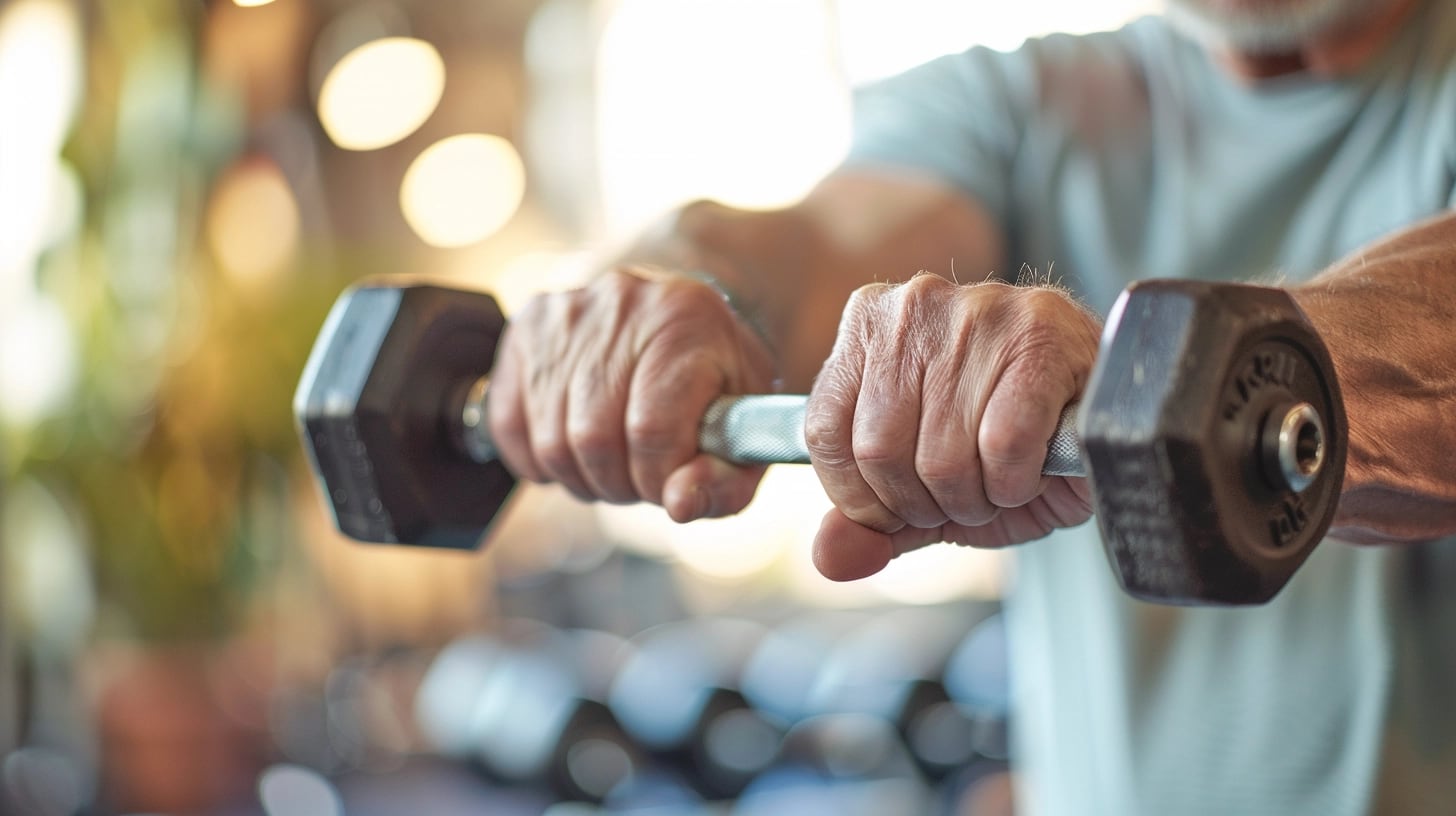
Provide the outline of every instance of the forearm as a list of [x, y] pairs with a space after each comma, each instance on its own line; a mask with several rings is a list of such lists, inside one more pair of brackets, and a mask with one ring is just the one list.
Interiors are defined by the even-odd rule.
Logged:
[[644, 264], [665, 270], [670, 274], [704, 275], [730, 294], [733, 307], [761, 335], [776, 359], [784, 387], [796, 390], [803, 378], [808, 360], [819, 346], [827, 351], [838, 314], [834, 301], [847, 297], [825, 273], [827, 253], [813, 224], [792, 209], [760, 212], [738, 210], [703, 200], [690, 204], [670, 216], [660, 227], [647, 233], [622, 259], [626, 264]]
[[735, 304], [764, 335], [777, 359], [785, 390], [806, 392], [832, 346], [846, 301], [854, 290], [867, 283], [902, 281], [925, 269], [949, 277], [953, 271], [966, 280], [981, 280], [998, 268], [1002, 251], [998, 230], [975, 205], [941, 186], [906, 179], [856, 175], [830, 177], [797, 206], [775, 211], [743, 211], [708, 202], [690, 204], [636, 245], [623, 260], [709, 274], [734, 295]]
[[1456, 215], [1447, 215], [1402, 232], [1344, 260], [1293, 293], [1330, 347], [1349, 420], [1349, 445], [1344, 488], [1332, 535], [1362, 542], [1419, 541], [1456, 533]]

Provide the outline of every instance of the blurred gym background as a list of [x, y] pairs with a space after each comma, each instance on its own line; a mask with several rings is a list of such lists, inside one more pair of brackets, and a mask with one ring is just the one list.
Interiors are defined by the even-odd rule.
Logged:
[[847, 143], [850, 90], [859, 84], [975, 43], [1009, 49], [1033, 34], [1106, 28], [1152, 9], [1152, 0], [353, 0], [0, 0], [0, 814], [552, 814], [1010, 814], [1003, 653], [996, 605], [1007, 571], [998, 554], [931, 547], [865, 583], [835, 586], [813, 573], [806, 546], [826, 503], [807, 467], [773, 468], [750, 509], [735, 519], [674, 526], [655, 508], [587, 507], [552, 489], [522, 488], [484, 552], [429, 552], [351, 544], [333, 533], [303, 462], [290, 413], [292, 391], [326, 310], [343, 286], [370, 275], [417, 275], [496, 292], [508, 313], [533, 292], [577, 284], [674, 205], [702, 197], [758, 208], [790, 201], [836, 162]]

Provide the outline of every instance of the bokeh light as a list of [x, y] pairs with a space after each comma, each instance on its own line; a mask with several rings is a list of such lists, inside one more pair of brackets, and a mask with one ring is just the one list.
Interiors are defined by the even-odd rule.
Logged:
[[[14, 591], [8, 612], [37, 639], [58, 651], [82, 643], [88, 635], [96, 609], [93, 582], [87, 557], [87, 535], [67, 498], [33, 478], [25, 478], [12, 485], [0, 509], [0, 539], [12, 543], [0, 552], [0, 572], [9, 580], [6, 588]], [[67, 599], [65, 604], [54, 603], [57, 598]]]
[[240, 7], [247, 8], [258, 7], [266, 5], [273, 2], [275, 0], [234, 0], [234, 4]]
[[260, 777], [258, 785], [259, 798], [266, 816], [337, 816], [344, 813], [344, 806], [337, 791], [325, 777], [312, 769], [297, 765], [282, 764], [269, 767]]
[[0, 314], [32, 281], [32, 264], [48, 234], [59, 177], [55, 168], [59, 151], [81, 97], [81, 43], [75, 11], [70, 5], [54, 0], [22, 0], [0, 8], [0, 122], [6, 123], [0, 143]]
[[0, 324], [0, 420], [22, 427], [32, 425], [65, 405], [76, 384], [78, 370], [77, 347], [72, 327], [61, 306], [48, 296], [33, 293], [21, 303], [6, 304], [6, 321]]
[[214, 191], [206, 226], [209, 245], [222, 268], [230, 277], [246, 288], [259, 289], [276, 282], [276, 276], [287, 267], [296, 252], [300, 229], [299, 209], [287, 180], [275, 163], [263, 159], [247, 159], [230, 168], [220, 179]]
[[433, 113], [442, 96], [445, 82], [445, 65], [438, 51], [429, 42], [409, 37], [389, 37], [368, 42], [349, 52], [329, 71], [319, 91], [318, 110], [320, 121], [331, 140], [342, 148], [361, 151], [382, 148], [400, 141], [416, 131]]
[[505, 225], [517, 211], [524, 197], [526, 179], [523, 162], [514, 147], [504, 138], [488, 134], [461, 134], [439, 141], [420, 154], [405, 173], [400, 194], [401, 207], [406, 220], [423, 241], [433, 246], [445, 248], [466, 246], [481, 241]]

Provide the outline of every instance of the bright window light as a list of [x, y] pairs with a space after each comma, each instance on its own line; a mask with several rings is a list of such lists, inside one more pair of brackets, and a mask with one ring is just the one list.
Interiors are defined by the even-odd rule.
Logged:
[[437, 142], [418, 156], [405, 173], [401, 189], [401, 206], [407, 222], [426, 243], [439, 247], [462, 247], [479, 242], [497, 231], [515, 214], [523, 199], [525, 187], [525, 172], [522, 160], [510, 142], [498, 136], [483, 134], [461, 134]]
[[20, 427], [29, 426], [63, 407], [73, 391], [77, 378], [78, 352], [71, 324], [58, 303], [44, 295], [32, 294], [20, 303], [0, 304], [0, 313], [5, 317], [0, 322], [0, 422], [8, 422]]
[[604, 210], [608, 239], [624, 239], [674, 205], [701, 196], [745, 207], [766, 207], [793, 202], [838, 161], [848, 140], [848, 98], [834, 53], [829, 6], [821, 0], [621, 0], [603, 35], [598, 61], [599, 141]]
[[426, 41], [404, 37], [391, 37], [371, 41], [349, 52], [329, 71], [320, 88], [318, 104], [319, 117], [325, 131], [338, 147], [353, 150], [373, 150], [396, 143], [416, 131], [433, 113], [443, 93], [445, 78], [444, 62], [437, 50]]
[[33, 263], [47, 237], [58, 189], [57, 158], [81, 95], [82, 62], [80, 36], [75, 11], [60, 0], [22, 0], [0, 8], [0, 123], [4, 123], [0, 138], [0, 307], [16, 301], [33, 283]]

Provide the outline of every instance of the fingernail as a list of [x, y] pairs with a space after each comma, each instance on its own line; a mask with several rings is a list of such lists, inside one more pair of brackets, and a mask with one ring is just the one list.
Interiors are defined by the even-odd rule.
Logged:
[[667, 509], [671, 518], [679, 523], [686, 523], [703, 517], [709, 509], [710, 501], [705, 488], [700, 485], [688, 488], [671, 490], [664, 498], [663, 507]]

